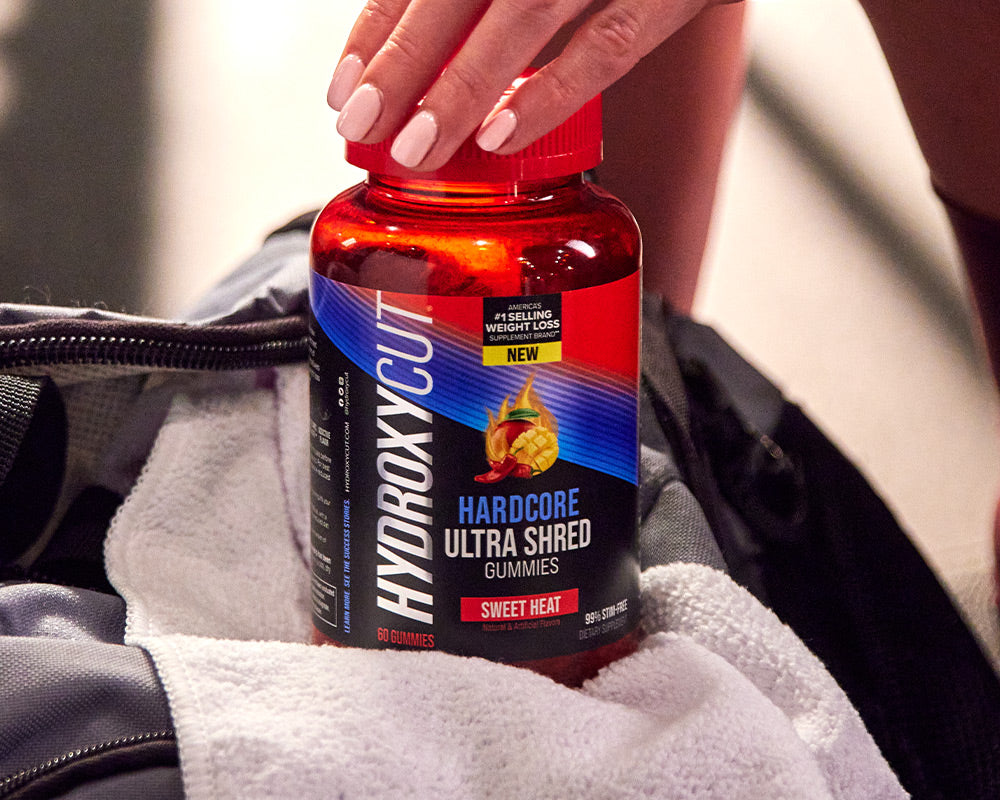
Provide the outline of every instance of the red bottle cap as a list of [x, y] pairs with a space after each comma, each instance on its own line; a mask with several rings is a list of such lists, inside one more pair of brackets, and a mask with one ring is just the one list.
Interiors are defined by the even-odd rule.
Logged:
[[399, 178], [428, 181], [512, 183], [529, 180], [539, 180], [570, 175], [591, 169], [602, 161], [603, 155], [601, 96], [597, 95], [564, 122], [521, 151], [508, 155], [499, 155], [482, 150], [471, 136], [459, 149], [447, 164], [435, 171], [421, 172], [403, 167], [390, 156], [391, 139], [375, 144], [346, 143], [346, 160], [351, 164], [373, 173]]

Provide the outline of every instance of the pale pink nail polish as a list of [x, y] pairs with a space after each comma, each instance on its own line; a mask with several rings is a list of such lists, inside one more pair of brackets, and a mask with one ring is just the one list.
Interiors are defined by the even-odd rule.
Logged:
[[394, 141], [390, 151], [392, 158], [402, 165], [409, 168], [415, 167], [421, 163], [424, 159], [438, 137], [438, 126], [436, 118], [432, 112], [424, 110], [414, 115], [398, 135]]
[[514, 111], [510, 109], [503, 109], [482, 125], [476, 137], [476, 141], [479, 147], [485, 151], [492, 152], [498, 149], [509, 140], [517, 126], [517, 117]]
[[370, 84], [363, 84], [354, 91], [344, 105], [337, 122], [337, 132], [347, 140], [357, 142], [365, 137], [380, 115], [382, 107], [382, 95], [380, 90]]
[[335, 70], [327, 95], [328, 104], [336, 111], [341, 111], [346, 102], [357, 87], [365, 66], [363, 62], [358, 56], [352, 54], [344, 57]]

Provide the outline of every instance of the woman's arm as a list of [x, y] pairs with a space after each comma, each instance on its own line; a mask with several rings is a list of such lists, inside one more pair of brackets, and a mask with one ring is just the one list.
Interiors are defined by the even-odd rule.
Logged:
[[623, 200], [633, 211], [642, 229], [644, 254], [644, 283], [647, 289], [662, 295], [678, 310], [690, 312], [705, 251], [727, 133], [740, 100], [745, 70], [743, 31], [745, 3], [709, 7], [645, 58], [631, 72], [604, 92], [605, 161], [598, 169], [599, 182]]
[[948, 199], [1000, 220], [1000, 8], [994, 0], [862, 0], [890, 67], [936, 187]]
[[[444, 164], [467, 137], [479, 128], [478, 140], [485, 149], [503, 154], [517, 152], [563, 121], [592, 97], [607, 88], [707, 6], [730, 0], [463, 0], [368, 0], [348, 39], [327, 98], [341, 112], [337, 128], [346, 139], [368, 143], [393, 138], [393, 156], [408, 167], [430, 171]], [[579, 23], [563, 50], [503, 100], [502, 109], [494, 107], [503, 93], [558, 33], [572, 23]]]
[[945, 202], [962, 252], [996, 378], [1000, 384], [1000, 8], [994, 0], [862, 0], [890, 67], [937, 190]]

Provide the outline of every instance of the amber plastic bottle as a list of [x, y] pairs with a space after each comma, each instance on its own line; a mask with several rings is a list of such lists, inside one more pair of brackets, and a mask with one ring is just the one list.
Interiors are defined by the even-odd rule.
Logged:
[[[634, 219], [622, 203], [583, 177], [601, 159], [600, 102], [598, 98], [526, 151], [507, 157], [485, 153], [470, 142], [438, 173], [413, 173], [391, 160], [387, 145], [348, 145], [346, 160], [369, 171], [367, 180], [339, 195], [322, 210], [312, 230], [312, 448], [315, 641], [360, 646], [446, 650], [524, 665], [575, 686], [606, 664], [634, 650], [639, 634], [636, 492], [640, 237]], [[614, 461], [615, 477], [591, 478]]]

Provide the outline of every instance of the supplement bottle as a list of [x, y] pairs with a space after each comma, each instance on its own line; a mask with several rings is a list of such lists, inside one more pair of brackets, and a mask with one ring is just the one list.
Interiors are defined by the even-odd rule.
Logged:
[[622, 203], [583, 177], [601, 160], [600, 98], [594, 100], [530, 148], [508, 157], [488, 154], [469, 141], [446, 166], [431, 174], [409, 171], [390, 159], [388, 145], [347, 145], [347, 161], [368, 171], [367, 180], [331, 200], [313, 225], [311, 249], [311, 520], [315, 641], [352, 646], [446, 651], [526, 666], [576, 686], [604, 665], [634, 650], [639, 638], [637, 523], [640, 239], [634, 219]]

